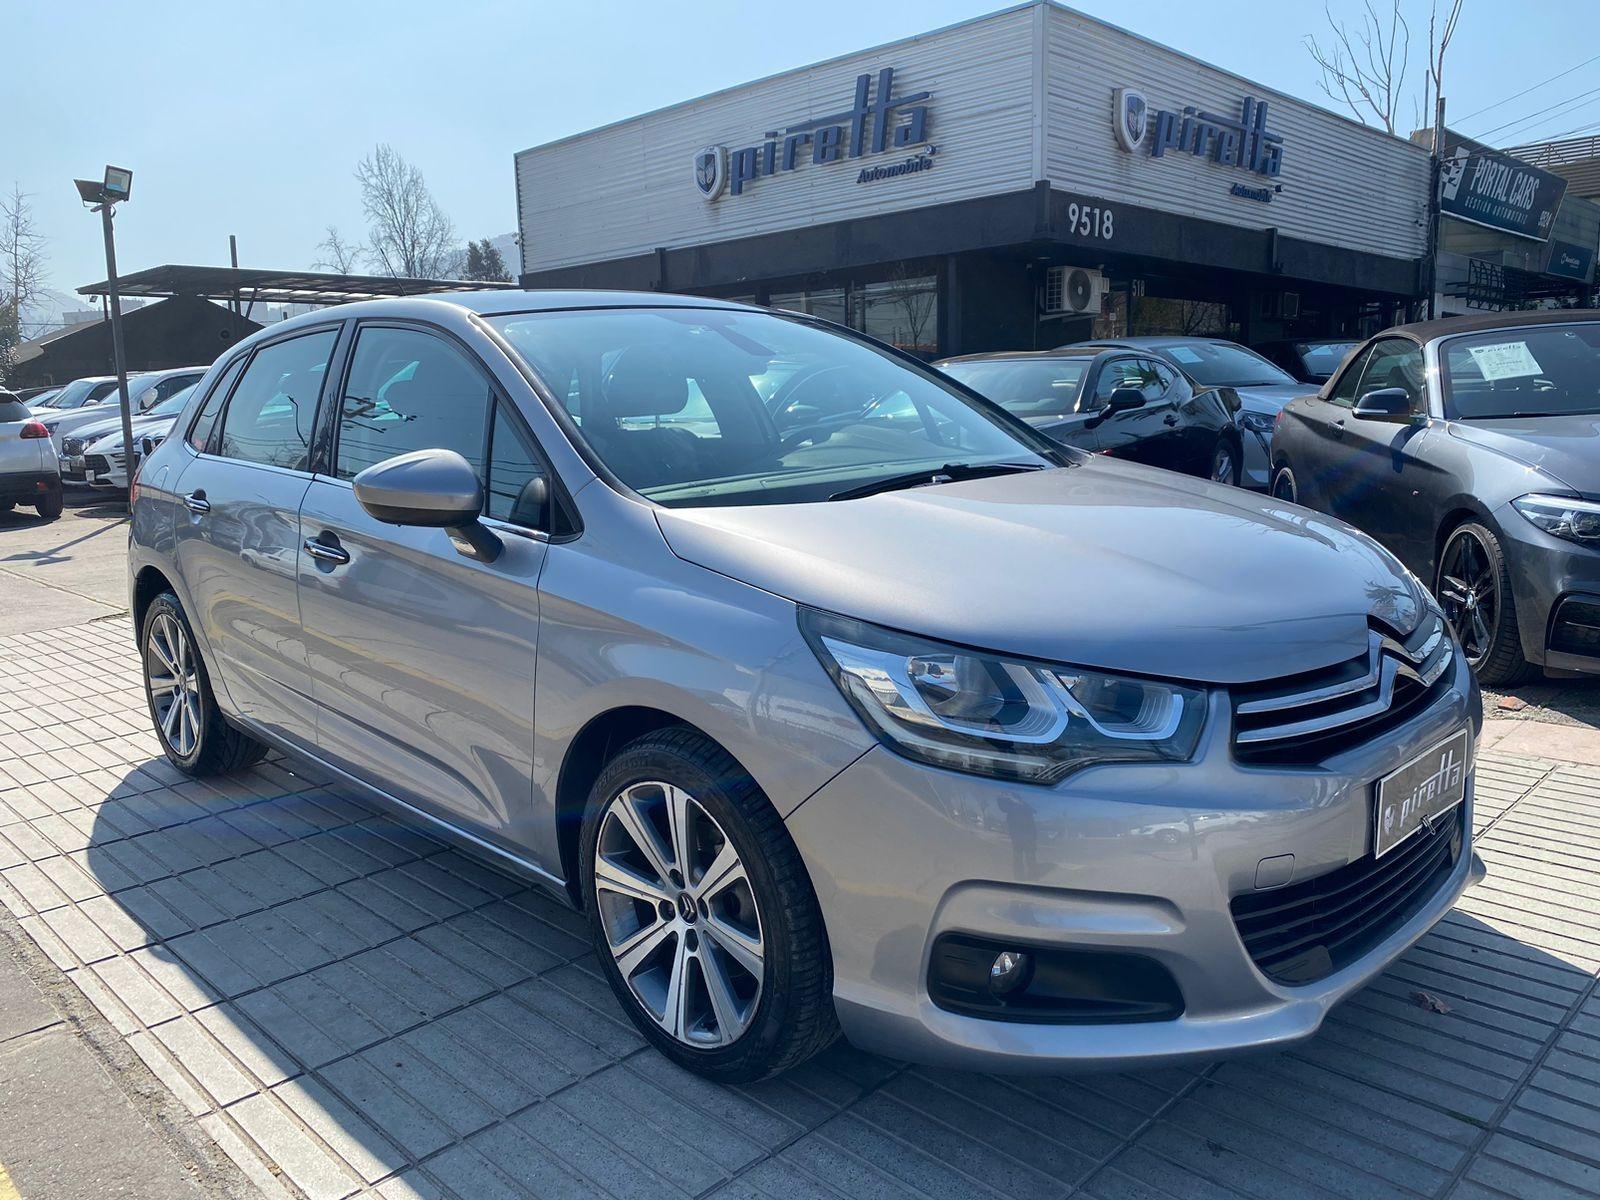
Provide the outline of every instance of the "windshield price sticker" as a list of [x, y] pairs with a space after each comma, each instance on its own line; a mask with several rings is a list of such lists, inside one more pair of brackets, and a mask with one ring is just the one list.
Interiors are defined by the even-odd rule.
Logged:
[[1181, 362], [1193, 364], [1202, 362], [1201, 356], [1187, 346], [1173, 346], [1168, 349], [1168, 353], [1174, 358]]
[[1469, 347], [1469, 351], [1484, 379], [1491, 382], [1506, 379], [1531, 377], [1542, 374], [1542, 369], [1530, 351], [1525, 340], [1484, 346]]

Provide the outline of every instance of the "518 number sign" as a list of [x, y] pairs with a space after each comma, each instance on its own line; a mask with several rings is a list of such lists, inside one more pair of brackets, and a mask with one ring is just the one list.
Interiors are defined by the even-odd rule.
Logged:
[[1068, 232], [1083, 237], [1112, 241], [1114, 234], [1114, 211], [1109, 208], [1071, 201], [1067, 208]]

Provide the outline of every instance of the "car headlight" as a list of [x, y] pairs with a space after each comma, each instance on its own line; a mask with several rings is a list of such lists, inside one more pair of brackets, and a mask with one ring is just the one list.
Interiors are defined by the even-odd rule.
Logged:
[[1276, 415], [1251, 412], [1240, 412], [1237, 417], [1237, 422], [1242, 428], [1262, 436], [1272, 436], [1276, 421]]
[[890, 748], [909, 758], [965, 772], [1047, 784], [1088, 766], [1113, 762], [1177, 762], [1194, 757], [1206, 715], [1205, 691], [1162, 682], [1000, 656], [903, 634], [842, 617], [801, 608], [801, 632], [857, 714]]
[[1600, 545], [1600, 502], [1539, 494], [1530, 494], [1513, 501], [1513, 506], [1530, 522], [1553, 536], [1588, 545]]

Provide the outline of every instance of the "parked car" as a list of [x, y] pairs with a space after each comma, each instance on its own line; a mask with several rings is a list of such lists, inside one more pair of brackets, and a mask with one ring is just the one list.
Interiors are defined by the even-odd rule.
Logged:
[[[910, 1060], [1025, 1071], [1145, 1066], [1297, 1041], [1429, 929], [1476, 873], [1470, 846], [1473, 741], [1482, 710], [1472, 677], [1428, 593], [1378, 544], [1336, 521], [1216, 484], [1063, 447], [906, 354], [812, 318], [660, 293], [496, 291], [362, 302], [293, 318], [247, 338], [215, 364], [135, 482], [131, 508], [131, 606], [152, 721], [170, 763], [191, 776], [238, 770], [275, 746], [541, 881], [586, 914], [599, 968], [643, 1037], [678, 1063], [715, 1080], [751, 1080], [799, 1063], [842, 1030], [861, 1046]], [[768, 371], [807, 362], [920, 419], [781, 425], [766, 406]], [[705, 403], [704, 426], [667, 425]]]
[[[117, 490], [127, 490], [128, 480], [119, 414], [85, 427], [62, 439], [60, 463], [63, 482]], [[137, 465], [144, 443], [160, 444], [181, 412], [193, 388], [192, 384], [131, 419], [135, 447], [134, 460]]]
[[10, 392], [0, 388], [0, 512], [8, 511], [18, 504], [33, 506], [41, 518], [52, 519], [59, 517], [63, 509], [63, 495], [56, 462], [47, 431], [26, 405]]
[[[104, 380], [96, 382], [94, 387], [82, 392], [81, 402], [58, 407], [40, 415], [59, 453], [63, 450], [63, 439], [112, 415], [120, 416], [120, 393], [113, 377], [107, 386]], [[129, 375], [128, 387], [136, 416], [199, 380], [205, 372], [205, 367], [187, 367]]]
[[117, 388], [117, 379], [113, 376], [98, 376], [78, 379], [62, 386], [48, 402], [50, 410], [60, 412], [100, 403]]
[[1044, 352], [1001, 352], [940, 360], [935, 366], [1055, 440], [1083, 449], [1232, 484], [1239, 483], [1243, 443], [1231, 407], [1216, 389], [1196, 389], [1182, 372], [1155, 357], [1095, 346], [1070, 346]]
[[1600, 672], [1600, 312], [1565, 310], [1449, 319], [1395, 327], [1366, 342], [1320, 393], [1286, 407], [1275, 443], [1274, 495], [1333, 514], [1367, 531], [1432, 586], [1472, 665], [1483, 681], [1506, 686], [1532, 676], [1541, 668]]
[[46, 385], [36, 387], [20, 389], [15, 389], [13, 394], [32, 409], [48, 405], [52, 398], [61, 390], [60, 386], [54, 385]]
[[1289, 340], [1261, 343], [1253, 347], [1256, 351], [1286, 371], [1297, 381], [1319, 385], [1326, 382], [1355, 348], [1361, 344], [1360, 338], [1322, 338]]
[[1151, 354], [1182, 371], [1196, 388], [1214, 388], [1233, 394], [1240, 406], [1235, 419], [1242, 432], [1243, 456], [1241, 479], [1243, 486], [1263, 492], [1269, 488], [1271, 476], [1270, 446], [1277, 414], [1286, 402], [1310, 390], [1278, 367], [1242, 345], [1221, 339], [1200, 337], [1144, 336], [1102, 341], [1098, 345], [1123, 347]]

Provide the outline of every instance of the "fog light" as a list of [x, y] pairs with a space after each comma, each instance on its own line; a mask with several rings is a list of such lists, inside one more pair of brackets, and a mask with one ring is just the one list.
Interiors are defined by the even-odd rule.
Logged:
[[1003, 996], [1016, 990], [1025, 984], [1029, 971], [1031, 961], [1028, 953], [1008, 950], [997, 955], [989, 971], [989, 985], [991, 992], [998, 996]]

